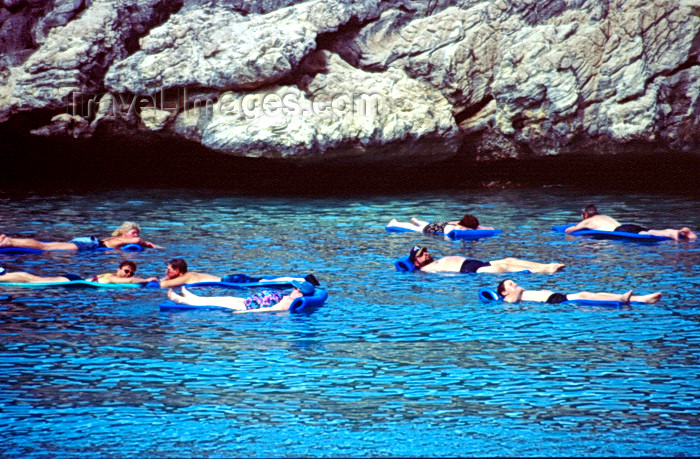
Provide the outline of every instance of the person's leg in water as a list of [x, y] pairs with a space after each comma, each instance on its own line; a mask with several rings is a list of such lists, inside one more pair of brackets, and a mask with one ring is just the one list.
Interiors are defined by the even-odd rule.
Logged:
[[67, 277], [61, 276], [46, 276], [48, 277], [38, 276], [24, 272], [14, 272], [12, 273], [6, 273], [0, 276], [0, 282], [11, 283], [58, 283], [71, 281]]
[[476, 272], [489, 272], [493, 273], [514, 272], [528, 270], [534, 273], [544, 273], [551, 274], [560, 271], [565, 268], [565, 264], [553, 263], [547, 263], [549, 264], [534, 262], [513, 258], [505, 258], [507, 259], [495, 260], [489, 262], [491, 266], [481, 268]]
[[667, 237], [675, 241], [684, 240], [692, 240], [697, 239], [697, 235], [688, 228], [686, 227], [679, 230], [672, 229], [656, 230], [651, 229], [647, 231], [638, 233], [641, 234], [648, 234], [656, 236]]
[[217, 306], [235, 310], [245, 310], [245, 299], [242, 298], [226, 296], [222, 297], [202, 297], [191, 293], [186, 288], [182, 287], [181, 289], [182, 295], [177, 295], [171, 288], [168, 292], [168, 298], [172, 301], [179, 304], [184, 304], [198, 306]]
[[43, 242], [35, 239], [23, 238], [11, 238], [2, 233], [0, 236], [0, 247], [7, 247], [30, 248], [44, 250], [76, 250], [79, 248], [75, 244], [68, 242]]
[[394, 227], [398, 227], [415, 231], [422, 232], [424, 228], [428, 225], [428, 222], [421, 221], [414, 218], [412, 218], [411, 223], [407, 222], [400, 222], [395, 219], [393, 219], [389, 222], [387, 226]]

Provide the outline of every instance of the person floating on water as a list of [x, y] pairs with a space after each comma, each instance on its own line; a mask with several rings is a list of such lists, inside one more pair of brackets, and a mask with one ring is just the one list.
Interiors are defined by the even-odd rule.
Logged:
[[458, 221], [440, 221], [431, 223], [411, 217], [411, 222], [400, 222], [393, 218], [387, 226], [399, 227], [427, 234], [433, 234], [440, 233], [447, 234], [454, 230], [474, 230], [478, 229], [493, 230], [493, 227], [488, 227], [480, 226], [479, 220], [474, 216], [470, 214], [466, 214]]
[[648, 303], [655, 303], [659, 301], [662, 295], [661, 291], [645, 295], [634, 295], [632, 290], [622, 294], [600, 292], [596, 293], [590, 292], [584, 292], [565, 294], [553, 292], [549, 290], [527, 290], [517, 285], [512, 279], [507, 279], [500, 282], [497, 287], [497, 292], [506, 302], [513, 303], [521, 301], [544, 302], [553, 304], [573, 300], [614, 301], [625, 303], [635, 302]]
[[565, 229], [565, 233], [571, 233], [578, 230], [586, 229], [602, 231], [620, 232], [624, 232], [640, 234], [647, 234], [656, 236], [667, 237], [675, 241], [684, 239], [691, 240], [697, 239], [697, 235], [688, 228], [684, 227], [678, 230], [674, 229], [655, 230], [646, 228], [635, 224], [621, 224], [616, 220], [611, 217], [599, 214], [595, 205], [589, 204], [580, 210], [582, 222]]
[[240, 283], [263, 282], [290, 282], [294, 280], [301, 281], [307, 280], [315, 285], [320, 285], [313, 274], [309, 274], [305, 278], [285, 277], [281, 277], [268, 279], [251, 277], [244, 274], [227, 275], [223, 277], [220, 277], [208, 274], [188, 271], [188, 266], [186, 261], [181, 258], [174, 258], [168, 262], [166, 270], [166, 277], [160, 281], [160, 287], [167, 288], [179, 287], [188, 284], [200, 282], [225, 282]]
[[411, 250], [409, 256], [409, 260], [413, 263], [417, 270], [434, 273], [439, 272], [470, 273], [492, 273], [515, 272], [527, 270], [533, 273], [542, 273], [551, 274], [562, 270], [565, 266], [564, 264], [552, 263], [546, 264], [511, 258], [507, 258], [499, 260], [483, 261], [471, 259], [460, 256], [449, 256], [434, 260], [432, 256], [428, 251], [426, 247], [414, 246]]
[[[4, 268], [0, 267], [0, 282], [5, 283], [61, 283], [86, 280], [75, 274], [64, 274], [57, 276], [38, 276], [25, 272], [14, 272], [10, 273], [6, 272]], [[147, 283], [153, 280], [158, 280], [154, 277], [145, 279], [143, 278], [134, 277], [138, 266], [132, 261], [126, 260], [121, 263], [115, 273], [102, 274], [91, 278], [92, 282], [96, 282], [108, 284], [143, 283]]]
[[227, 296], [217, 297], [208, 297], [195, 295], [190, 292], [184, 287], [181, 288], [182, 295], [178, 295], [171, 288], [168, 292], [168, 298], [175, 303], [199, 306], [216, 306], [231, 309], [236, 313], [287, 311], [295, 299], [304, 296], [312, 296], [315, 292], [315, 287], [312, 283], [307, 281], [293, 280], [291, 283], [293, 287], [292, 292], [286, 295], [279, 291], [270, 291], [266, 290], [244, 298]]
[[77, 237], [67, 242], [43, 242], [35, 239], [23, 238], [12, 238], [4, 234], [0, 234], [0, 247], [12, 247], [38, 249], [46, 251], [59, 250], [66, 250], [89, 251], [102, 247], [118, 249], [128, 244], [137, 244], [147, 248], [165, 248], [144, 240], [139, 237], [141, 230], [137, 224], [132, 222], [124, 222], [121, 226], [114, 231], [111, 236], [103, 239], [99, 239], [95, 236]]

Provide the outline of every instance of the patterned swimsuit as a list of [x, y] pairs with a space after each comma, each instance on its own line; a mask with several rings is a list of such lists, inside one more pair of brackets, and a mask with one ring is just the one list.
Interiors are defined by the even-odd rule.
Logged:
[[444, 233], [444, 230], [446, 226], [450, 223], [446, 221], [442, 221], [440, 222], [429, 223], [423, 230], [423, 233], [428, 234], [440, 233]]
[[257, 293], [246, 298], [244, 303], [247, 310], [256, 309], [274, 306], [282, 300], [283, 296], [282, 292], [276, 291], [272, 291], [264, 290], [259, 293]]

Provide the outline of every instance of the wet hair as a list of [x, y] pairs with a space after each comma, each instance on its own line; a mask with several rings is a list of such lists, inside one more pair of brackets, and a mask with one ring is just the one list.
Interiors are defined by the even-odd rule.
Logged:
[[114, 230], [112, 234], [113, 237], [117, 236], [121, 236], [132, 229], [137, 229], [140, 234], [141, 230], [139, 226], [139, 225], [133, 222], [128, 221], [123, 223], [120, 227]]
[[185, 260], [181, 258], [175, 258], [171, 260], [167, 263], [174, 269], [178, 270], [183, 274], [187, 273], [188, 268]]
[[125, 266], [129, 266], [132, 270], [132, 273], [135, 273], [137, 269], [137, 265], [135, 262], [128, 260], [121, 262], [119, 266], [120, 269]]
[[591, 217], [599, 214], [598, 213], [596, 206], [592, 204], [587, 205], [581, 209], [581, 214], [585, 214]]
[[505, 279], [499, 283], [496, 290], [498, 294], [502, 297], [506, 295], [504, 295], [505, 289], [505, 282], [509, 280], [510, 279]]
[[479, 225], [479, 220], [474, 216], [470, 214], [465, 214], [459, 222], [459, 225], [469, 228], [473, 229], [477, 229]]

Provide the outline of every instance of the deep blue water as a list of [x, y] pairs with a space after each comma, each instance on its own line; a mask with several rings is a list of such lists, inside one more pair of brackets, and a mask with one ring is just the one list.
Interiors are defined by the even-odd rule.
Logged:
[[[113, 456], [584, 456], [697, 455], [700, 449], [700, 243], [645, 244], [576, 238], [549, 231], [552, 225], [576, 222], [579, 207], [590, 202], [619, 220], [655, 227], [700, 227], [699, 197], [657, 194], [600, 194], [562, 187], [473, 191], [451, 193], [327, 198], [257, 198], [184, 190], [133, 190], [55, 195], [0, 192], [0, 232], [46, 240], [67, 240], [78, 235], [105, 235], [126, 219], [141, 223], [145, 238], [168, 248], [135, 254], [109, 253], [0, 256], [3, 267], [46, 275], [73, 271], [84, 276], [111, 271], [124, 257], [139, 262], [139, 275], [162, 275], [168, 258], [184, 256], [193, 271], [274, 275], [314, 274], [330, 289], [327, 305], [309, 315], [271, 314], [234, 315], [221, 311], [160, 312], [165, 290], [124, 291], [3, 289], [0, 294], [0, 453], [5, 456], [71, 456], [85, 453]], [[480, 287], [494, 287], [505, 276], [396, 273], [392, 262], [417, 243], [429, 246], [438, 256], [457, 254], [486, 260], [511, 256], [537, 261], [567, 263], [566, 271], [554, 275], [520, 274], [510, 276], [525, 287], [562, 291], [665, 292], [658, 304], [616, 308], [524, 303], [513, 305], [479, 303], [475, 294]], [[505, 232], [501, 236], [474, 242], [453, 242], [411, 234], [388, 234], [383, 227], [392, 218], [423, 217], [428, 220], [458, 217], [468, 211]], [[196, 293], [237, 294], [241, 292], [201, 289]]]

